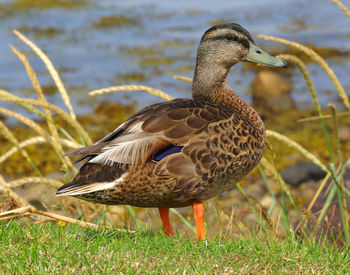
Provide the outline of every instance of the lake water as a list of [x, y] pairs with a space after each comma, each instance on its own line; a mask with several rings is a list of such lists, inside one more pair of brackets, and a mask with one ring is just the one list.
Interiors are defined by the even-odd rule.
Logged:
[[[268, 49], [273, 44], [255, 37], [260, 33], [277, 36], [296, 41], [339, 50], [346, 54], [326, 59], [348, 92], [350, 85], [350, 62], [346, 53], [350, 51], [350, 21], [339, 8], [329, 1], [305, 0], [227, 1], [220, 0], [212, 1], [155, 1], [137, 0], [131, 1], [97, 0], [71, 7], [61, 7], [37, 8], [36, 5], [24, 6], [25, 0], [8, 1], [2, 0], [0, 4], [0, 29], [0, 87], [21, 97], [36, 97], [22, 64], [10, 50], [9, 43], [24, 52], [37, 72], [41, 84], [48, 87], [54, 85], [43, 64], [32, 51], [12, 34], [12, 29], [18, 29], [45, 51], [59, 71], [77, 113], [89, 113], [96, 104], [103, 101], [113, 101], [128, 104], [135, 101], [141, 107], [162, 100], [141, 92], [131, 93], [117, 93], [90, 98], [87, 94], [90, 90], [117, 85], [130, 84], [148, 85], [165, 91], [175, 97], [190, 97], [190, 85], [173, 79], [172, 74], [192, 77], [197, 46], [203, 32], [215, 22], [227, 21], [240, 23], [254, 36], [257, 44]], [[312, 64], [308, 66], [319, 94], [322, 105], [326, 106], [329, 101], [338, 102], [338, 97], [331, 82], [317, 65]], [[247, 91], [254, 76], [254, 72], [242, 69], [242, 65], [237, 65], [231, 71], [229, 78], [230, 85], [246, 100], [250, 102], [250, 96]], [[292, 96], [301, 108], [311, 107], [311, 98], [299, 73], [294, 73], [292, 78], [294, 87]], [[51, 103], [64, 107], [58, 94], [54, 91], [47, 97]], [[113, 26], [104, 25], [100, 18], [119, 17], [117, 25]], [[0, 106], [11, 107], [9, 103], [0, 102]], [[349, 0], [343, 3], [350, 7]]]

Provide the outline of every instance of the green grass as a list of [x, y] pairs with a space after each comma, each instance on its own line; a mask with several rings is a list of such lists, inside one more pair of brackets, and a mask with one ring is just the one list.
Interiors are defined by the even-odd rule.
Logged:
[[255, 274], [268, 273], [280, 274], [285, 273], [321, 273], [344, 274], [350, 271], [350, 246], [339, 249], [326, 243], [319, 243], [312, 241], [297, 242], [292, 239], [283, 239], [266, 237], [240, 238], [229, 236], [212, 238], [206, 242], [178, 235], [174, 238], [168, 238], [159, 232], [147, 231], [140, 231], [134, 234], [117, 231], [104, 230], [96, 231], [71, 225], [63, 228], [54, 223], [38, 224], [32, 224], [21, 222], [11, 222], [0, 226], [0, 272], [9, 273], [47, 274], [98, 273], [106, 274], [111, 273], [124, 273], [128, 274], [141, 273], [209, 273], [229, 273], [246, 274], [251, 272]]

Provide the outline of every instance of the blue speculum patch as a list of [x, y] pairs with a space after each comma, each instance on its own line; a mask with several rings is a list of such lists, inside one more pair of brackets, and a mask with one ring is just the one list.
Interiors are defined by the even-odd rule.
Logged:
[[156, 153], [155, 157], [153, 158], [153, 162], [154, 161], [158, 162], [159, 161], [165, 157], [172, 154], [177, 153], [182, 151], [183, 146], [176, 146], [171, 144]]

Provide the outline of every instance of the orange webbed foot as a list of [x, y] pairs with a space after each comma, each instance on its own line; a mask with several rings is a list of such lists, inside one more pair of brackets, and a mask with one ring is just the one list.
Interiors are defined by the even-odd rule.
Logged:
[[206, 237], [206, 232], [204, 222], [204, 208], [203, 203], [193, 203], [192, 205], [193, 215], [196, 223], [197, 237], [198, 240], [207, 238]]
[[163, 230], [164, 234], [170, 237], [175, 235], [174, 234], [170, 223], [169, 216], [169, 208], [158, 208], [159, 210], [160, 215], [163, 225]]

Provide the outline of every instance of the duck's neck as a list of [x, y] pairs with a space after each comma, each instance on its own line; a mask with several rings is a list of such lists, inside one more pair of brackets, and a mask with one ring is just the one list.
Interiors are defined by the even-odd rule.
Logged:
[[230, 68], [226, 68], [225, 66], [219, 66], [216, 63], [215, 57], [211, 58], [197, 57], [197, 62], [194, 75], [192, 86], [192, 96], [194, 100], [198, 99], [199, 100], [210, 100], [212, 94], [217, 91], [221, 90], [227, 86], [226, 79], [228, 73]]
[[224, 66], [219, 67], [218, 64], [210, 64], [211, 60], [206, 60], [205, 64], [199, 64], [197, 58], [197, 63], [193, 80], [192, 87], [192, 96], [194, 100], [204, 101], [211, 104], [224, 107], [226, 109], [231, 109], [235, 113], [239, 113], [245, 116], [251, 116], [253, 112], [255, 119], [261, 120], [260, 118], [253, 108], [247, 103], [238, 96], [229, 86], [226, 80], [226, 78], [230, 68], [227, 68]]

